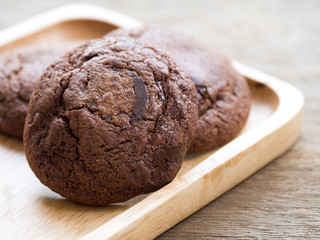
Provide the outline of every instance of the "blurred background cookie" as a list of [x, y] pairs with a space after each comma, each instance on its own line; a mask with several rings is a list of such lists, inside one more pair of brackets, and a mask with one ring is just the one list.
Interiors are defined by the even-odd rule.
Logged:
[[104, 37], [128, 37], [151, 44], [165, 52], [171, 57], [184, 69], [196, 86], [198, 93], [198, 101], [199, 119], [197, 124], [195, 136], [188, 152], [190, 153], [203, 151], [214, 148], [226, 143], [234, 138], [240, 131], [246, 122], [250, 108], [250, 92], [249, 87], [245, 79], [232, 67], [230, 62], [222, 55], [206, 46], [191, 36], [164, 26], [143, 26], [132, 29], [118, 29], [109, 33]]
[[18, 138], [22, 138], [25, 120], [29, 99], [35, 84], [44, 70], [57, 58], [63, 55], [68, 50], [80, 43], [53, 43], [51, 44], [33, 45], [21, 47], [1, 54], [0, 57], [0, 132]]

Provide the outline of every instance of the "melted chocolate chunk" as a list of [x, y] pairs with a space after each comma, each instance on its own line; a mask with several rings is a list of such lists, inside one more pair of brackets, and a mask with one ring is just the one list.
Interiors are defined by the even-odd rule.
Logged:
[[134, 92], [137, 99], [136, 103], [134, 104], [132, 112], [133, 112], [133, 117], [132, 115], [131, 121], [134, 122], [137, 120], [140, 120], [143, 115], [146, 111], [148, 109], [146, 109], [148, 98], [148, 94], [147, 89], [143, 80], [136, 74], [132, 74], [134, 86]]

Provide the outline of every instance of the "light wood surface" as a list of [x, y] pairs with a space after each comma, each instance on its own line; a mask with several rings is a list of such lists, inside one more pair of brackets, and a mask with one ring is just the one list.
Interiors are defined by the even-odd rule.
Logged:
[[[294, 51], [285, 50], [276, 54], [269, 50], [272, 46], [277, 48], [275, 41], [270, 36], [270, 44], [257, 47], [258, 43], [254, 41], [254, 37], [250, 35], [250, 31], [244, 34], [250, 40], [239, 37], [235, 42], [231, 35], [240, 33], [226, 32], [224, 26], [232, 26], [232, 20], [218, 21], [215, 26], [213, 20], [208, 22], [213, 25], [212, 34], [207, 31], [209, 24], [198, 28], [189, 20], [185, 22], [181, 21], [180, 27], [195, 33], [201, 32], [206, 40], [224, 49], [226, 53], [248, 63], [254, 66], [263, 67], [270, 72], [275, 71], [276, 75], [284, 77], [306, 91], [307, 100], [312, 99], [311, 103], [307, 101], [305, 122], [309, 124], [304, 126], [301, 139], [295, 147], [274, 163], [265, 168], [245, 182], [163, 235], [162, 238], [197, 238], [227, 237], [231, 238], [250, 237], [260, 237], [264, 238], [279, 237], [307, 237], [314, 238], [318, 236], [319, 222], [319, 185], [317, 181], [319, 177], [319, 152], [316, 148], [319, 144], [319, 131], [316, 126], [319, 121], [317, 100], [319, 100], [317, 92], [319, 88], [317, 82], [319, 59], [315, 57], [319, 50], [316, 44], [312, 45], [313, 41], [317, 40], [316, 32], [309, 29], [317, 30], [317, 26], [313, 26], [310, 19], [317, 20], [316, 6], [298, 6], [290, 8], [283, 16], [271, 13], [270, 10], [283, 9], [281, 4], [270, 7], [264, 5], [254, 4], [248, 1], [249, 5], [245, 8], [238, 4], [231, 5], [231, 11], [235, 13], [242, 9], [244, 13], [252, 13], [257, 9], [266, 16], [271, 15], [280, 21], [280, 30], [274, 29], [276, 36], [281, 36], [280, 32], [286, 25], [285, 17], [292, 21], [293, 9], [299, 9], [299, 15], [311, 16], [304, 19], [302, 25], [291, 29], [293, 33], [292, 39], [284, 39], [283, 42], [291, 42], [291, 47], [300, 46], [306, 39], [310, 46], [302, 46], [307, 50], [305, 54], [299, 47]], [[115, 8], [139, 15], [140, 19], [149, 17], [150, 21], [161, 23], [158, 15], [153, 13], [165, 9], [169, 9], [169, 4], [165, 2], [157, 11], [146, 4], [145, 8], [150, 7], [148, 12], [139, 5], [134, 7], [126, 2], [121, 8], [115, 3]], [[204, 20], [203, 14], [200, 10], [205, 11], [210, 7], [201, 6], [197, 8], [187, 2], [189, 13], [193, 12], [194, 19]], [[172, 23], [179, 27], [179, 21], [170, 22], [170, 16], [174, 19], [184, 19], [179, 15], [174, 15], [173, 11], [166, 11], [169, 18], [162, 18], [162, 22]], [[301, 31], [307, 22], [310, 29], [306, 28], [307, 33], [314, 32], [313, 36], [304, 37], [295, 31]], [[227, 5], [214, 2], [207, 5], [217, 4], [218, 9], [212, 10], [220, 17], [219, 9], [230, 10]], [[49, 5], [44, 4], [33, 8], [29, 8], [31, 12]], [[184, 5], [180, 7], [180, 12], [186, 11], [187, 7]], [[299, 64], [302, 59], [306, 60], [308, 64]], [[257, 18], [255, 22], [261, 24], [262, 18]], [[233, 18], [239, 18], [240, 13], [236, 13]], [[10, 192], [10, 189], [3, 188], [3, 192]], [[285, 72], [282, 64], [289, 67]], [[176, 3], [172, 5], [172, 9], [177, 9]], [[305, 8], [313, 10], [307, 14]], [[66, 217], [72, 219], [72, 213]], [[301, 39], [296, 39], [295, 32]], [[264, 28], [267, 33], [273, 33]], [[19, 169], [18, 163], [14, 166]], [[278, 41], [280, 47], [283, 43]], [[274, 59], [279, 60], [275, 64]], [[260, 32], [252, 26], [255, 31]], [[242, 23], [247, 23], [243, 19]], [[286, 51], [289, 55], [284, 55]]]

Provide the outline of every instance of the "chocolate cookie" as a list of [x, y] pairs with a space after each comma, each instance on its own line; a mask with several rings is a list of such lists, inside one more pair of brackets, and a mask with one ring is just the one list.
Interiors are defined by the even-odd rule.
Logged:
[[125, 201], [139, 194], [147, 193], [156, 190], [170, 182], [174, 178], [191, 143], [197, 118], [196, 89], [186, 74], [166, 55], [150, 46], [141, 44], [131, 40], [110, 38], [93, 40], [77, 48], [47, 68], [31, 98], [25, 126], [24, 139], [26, 155], [30, 166], [42, 183], [61, 195], [73, 201], [91, 205], [106, 205], [111, 203]]
[[74, 44], [68, 43], [63, 44], [59, 42], [59, 44], [27, 46], [18, 48], [0, 55], [0, 132], [16, 137], [22, 138], [25, 120], [29, 99], [35, 84], [44, 70], [52, 61], [61, 56]]
[[198, 93], [198, 101], [199, 119], [197, 124], [195, 136], [188, 152], [198, 152], [214, 148], [226, 143], [234, 138], [240, 131], [244, 125], [248, 116], [250, 107], [250, 93], [248, 85], [245, 79], [233, 68], [228, 60], [216, 51], [212, 50], [197, 40], [190, 36], [163, 26], [143, 26], [135, 29], [118, 29], [113, 31], [106, 35], [106, 37], [128, 37], [151, 44], [163, 51], [168, 53], [187, 73], [196, 86]]

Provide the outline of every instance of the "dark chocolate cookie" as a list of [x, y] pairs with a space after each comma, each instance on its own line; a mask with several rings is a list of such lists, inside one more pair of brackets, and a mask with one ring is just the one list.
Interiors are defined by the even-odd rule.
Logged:
[[226, 58], [217, 52], [202, 44], [202, 43], [190, 36], [163, 26], [144, 26], [134, 29], [118, 29], [113, 31], [106, 35], [106, 37], [128, 37], [151, 44], [163, 51], [167, 53], [184, 69], [196, 86], [198, 93], [198, 102], [199, 118], [194, 139], [188, 152], [198, 152], [214, 148], [226, 143], [234, 138], [240, 131], [244, 125], [248, 116], [250, 108], [250, 93], [248, 85], [245, 79], [234, 69]]
[[39, 85], [31, 96], [24, 133], [25, 152], [30, 166], [42, 183], [61, 195], [71, 200], [90, 205], [105, 205], [115, 202], [125, 201], [137, 195], [154, 191], [172, 181], [180, 168], [184, 157], [191, 143], [198, 116], [196, 100], [197, 96], [195, 87], [182, 69], [175, 64], [171, 58], [150, 46], [137, 43], [131, 39], [95, 39], [77, 48], [49, 67], [40, 78]]
[[25, 120], [29, 99], [35, 84], [44, 70], [51, 62], [65, 53], [74, 44], [68, 43], [65, 44], [59, 43], [58, 44], [44, 45], [38, 45], [22, 47], [4, 53], [0, 55], [0, 132], [16, 137], [22, 138]]

